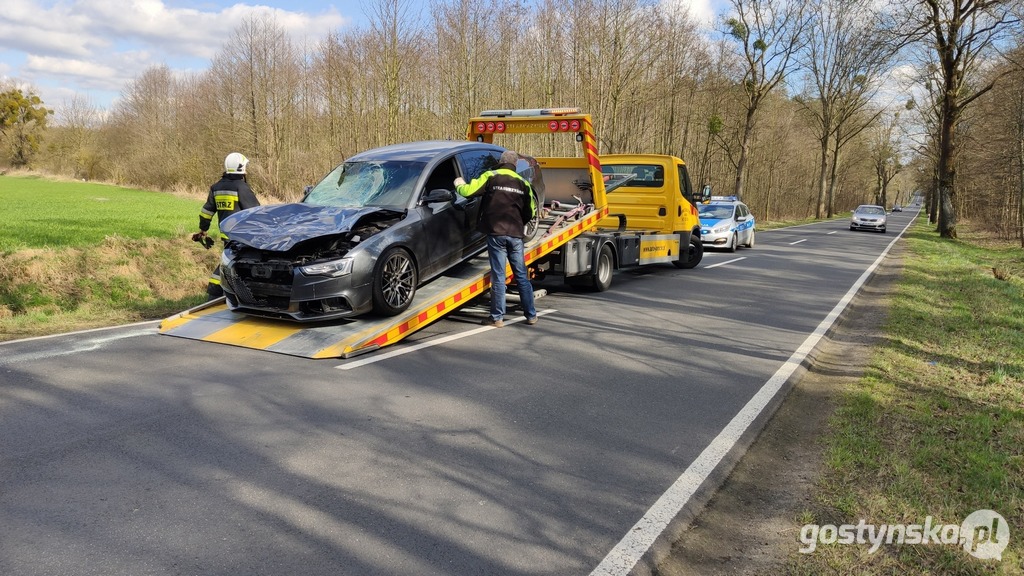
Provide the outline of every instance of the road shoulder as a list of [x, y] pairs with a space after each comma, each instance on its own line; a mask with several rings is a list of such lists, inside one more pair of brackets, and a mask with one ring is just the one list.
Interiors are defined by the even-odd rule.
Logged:
[[828, 422], [843, 391], [860, 378], [881, 335], [890, 304], [888, 295], [901, 274], [904, 248], [899, 242], [847, 308], [833, 332], [814, 353], [812, 365], [793, 386], [785, 400], [706, 506], [673, 544], [670, 555], [659, 564], [655, 572], [656, 576], [723, 575], [731, 576], [785, 572], [788, 558], [797, 553], [801, 516], [814, 508], [814, 489], [823, 469], [823, 436], [828, 430]]

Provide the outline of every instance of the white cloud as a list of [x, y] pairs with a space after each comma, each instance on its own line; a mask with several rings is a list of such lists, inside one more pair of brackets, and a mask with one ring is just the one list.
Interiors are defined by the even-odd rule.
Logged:
[[692, 18], [699, 24], [701, 28], [709, 29], [713, 27], [716, 13], [713, 0], [664, 0], [665, 5], [687, 9]]
[[316, 14], [295, 12], [261, 5], [238, 4], [206, 10], [178, 7], [163, 0], [75, 0], [52, 4], [44, 0], [4, 0], [4, 7], [0, 12], [0, 72], [37, 86], [45, 101], [55, 95], [66, 96], [69, 90], [97, 90], [109, 92], [106, 99], [149, 66], [166, 64], [174, 69], [206, 67], [205, 61], [217, 53], [236, 28], [248, 17], [269, 17], [297, 41], [324, 37], [330, 32], [350, 24], [351, 20], [331, 6]]

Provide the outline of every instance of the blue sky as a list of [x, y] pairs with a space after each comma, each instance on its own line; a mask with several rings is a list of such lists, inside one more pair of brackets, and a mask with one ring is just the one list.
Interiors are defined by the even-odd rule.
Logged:
[[[123, 87], [149, 67], [164, 64], [177, 71], [201, 71], [242, 20], [250, 15], [269, 14], [297, 40], [319, 40], [331, 32], [365, 23], [364, 10], [376, 0], [340, 0], [330, 3], [301, 0], [71, 0], [4, 0], [0, 13], [0, 86], [12, 83], [23, 88], [31, 88], [49, 107], [56, 107], [75, 96], [87, 98], [93, 105], [106, 109], [115, 101]], [[664, 0], [689, 5], [692, 14], [710, 23], [713, 5], [720, 5], [723, 0]], [[421, 0], [425, 10], [429, 2]]]

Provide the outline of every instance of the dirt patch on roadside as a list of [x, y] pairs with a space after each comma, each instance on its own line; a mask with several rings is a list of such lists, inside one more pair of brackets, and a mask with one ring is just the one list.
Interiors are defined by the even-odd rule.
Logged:
[[673, 545], [670, 556], [660, 563], [654, 573], [658, 576], [722, 575], [736, 576], [787, 572], [788, 557], [797, 553], [802, 513], [815, 509], [814, 488], [823, 466], [823, 435], [841, 392], [860, 378], [877, 342], [889, 308], [889, 292], [902, 271], [903, 247], [898, 244], [847, 309], [834, 332], [815, 353], [813, 365], [793, 387], [784, 402], [705, 508]]

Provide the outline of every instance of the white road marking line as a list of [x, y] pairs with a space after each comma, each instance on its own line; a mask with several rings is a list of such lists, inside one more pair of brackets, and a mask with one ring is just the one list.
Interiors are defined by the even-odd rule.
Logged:
[[722, 266], [740, 261], [746, 259], [746, 257], [741, 257], [718, 263], [711, 265], [705, 266], [702, 268], [709, 269], [714, 268], [720, 266]]
[[831, 231], [826, 234], [828, 235], [835, 234], [838, 232], [836, 231]]
[[858, 279], [831, 311], [801, 345], [709, 444], [681, 475], [614, 547], [589, 576], [627, 576], [658, 537], [688, 502], [698, 488], [711, 474], [729, 451], [736, 445], [740, 438], [825, 335], [846, 307], [910, 225], [909, 223], [889, 244], [876, 260]]
[[[362, 360], [358, 360], [334, 367], [343, 370], [348, 370], [406, 354], [459, 339], [476, 335], [486, 331], [496, 329], [492, 326], [483, 326], [472, 330], [439, 338], [435, 340], [431, 340], [405, 348], [398, 349], [390, 352], [379, 354], [375, 354]], [[525, 321], [525, 317], [519, 317], [514, 319], [504, 321], [504, 325]], [[538, 316], [544, 316], [556, 312], [554, 309], [547, 309], [542, 311], [538, 311]]]
[[[129, 324], [112, 326], [61, 333], [20, 339], [0, 342], [0, 346], [33, 341], [38, 340], [51, 339], [60, 337], [84, 334], [139, 326], [155, 325], [163, 321], [161, 320], [153, 320]], [[133, 333], [133, 335], [138, 335], [138, 333]]]
[[[48, 350], [9, 355], [0, 358], [0, 365], [6, 365], [21, 362], [37, 361], [57, 357], [92, 351], [103, 348], [106, 344], [118, 340], [148, 335], [157, 335], [158, 331], [154, 328], [134, 330], [124, 333], [86, 340], [79, 343], [73, 343], [69, 348], [57, 350]], [[61, 335], [90, 333], [99, 329], [68, 333]], [[28, 339], [18, 341], [23, 342], [29, 340], [40, 339], [45, 337]]]
[[801, 243], [806, 241], [808, 239], [803, 239], [789, 243], [789, 245], [793, 245]]

